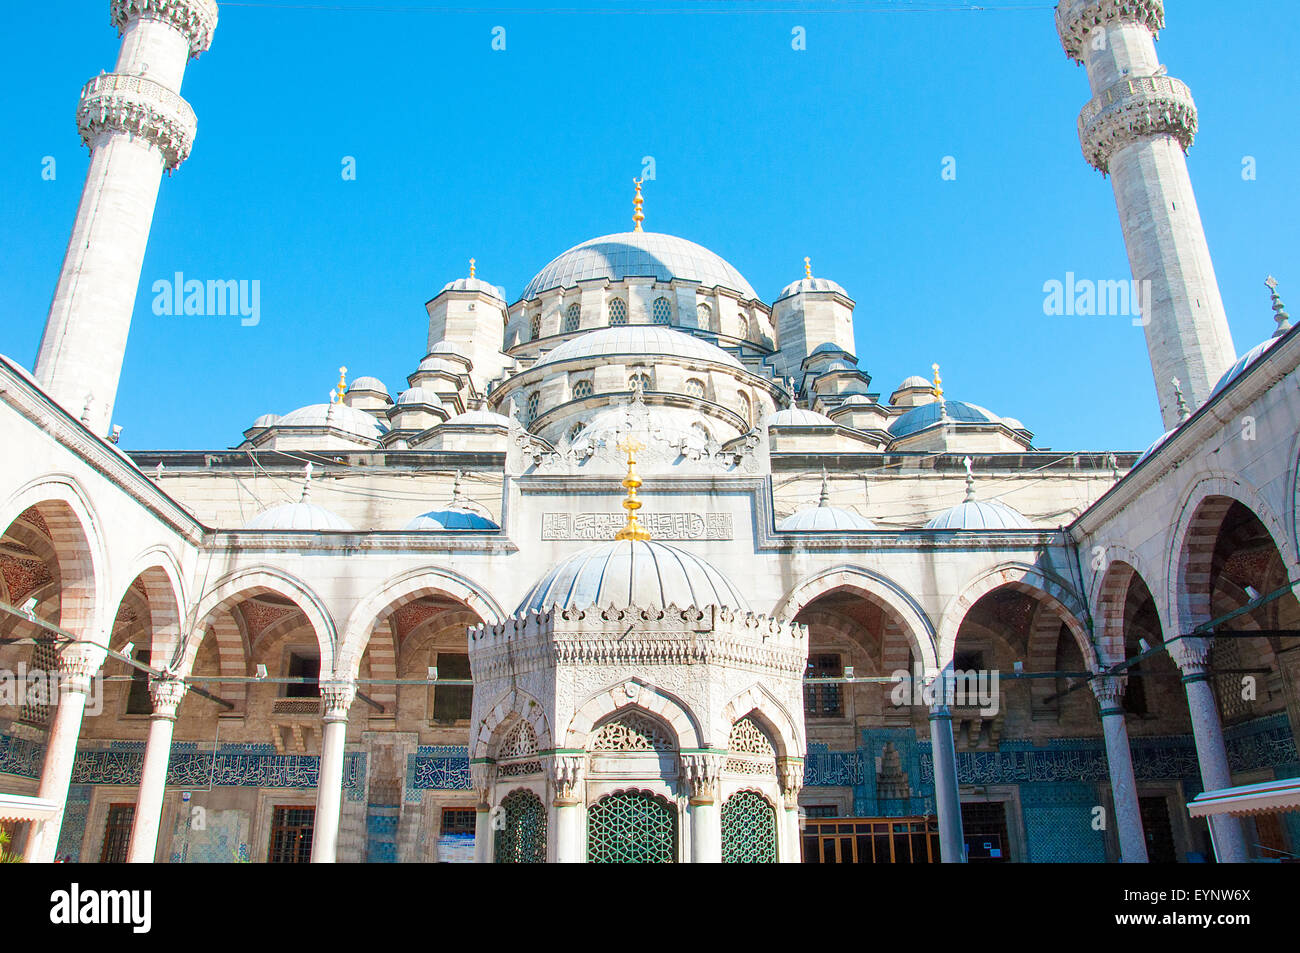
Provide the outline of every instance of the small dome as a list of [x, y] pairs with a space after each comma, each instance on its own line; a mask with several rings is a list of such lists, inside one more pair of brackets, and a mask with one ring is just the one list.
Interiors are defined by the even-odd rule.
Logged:
[[678, 548], [654, 541], [616, 540], [584, 549], [562, 561], [542, 578], [523, 599], [517, 611], [614, 606], [703, 607], [714, 605], [748, 611], [747, 601], [722, 573], [703, 559]]
[[778, 301], [796, 294], [812, 292], [829, 292], [836, 293], [845, 297], [850, 297], [843, 287], [831, 280], [824, 278], [804, 278], [787, 285], [778, 296]]
[[505, 303], [506, 298], [504, 289], [476, 278], [463, 277], [449, 282], [443, 287], [442, 292], [453, 291], [465, 291], [480, 292]]
[[379, 439], [386, 431], [386, 427], [370, 414], [342, 403], [321, 403], [299, 408], [280, 418], [276, 423], [276, 427], [328, 427], [370, 439]]
[[[916, 433], [938, 422], [941, 415], [941, 406], [939, 400], [909, 409], [890, 424], [889, 431], [896, 438]], [[997, 423], [1001, 419], [987, 409], [961, 401], [949, 400], [941, 402], [949, 420], [960, 423]]]
[[705, 340], [667, 327], [651, 325], [630, 325], [604, 328], [586, 333], [565, 342], [543, 355], [529, 370], [569, 360], [617, 355], [670, 356], [723, 364], [737, 370], [745, 370], [738, 358]]
[[1280, 337], [1271, 337], [1252, 348], [1239, 358], [1221, 377], [1211, 392], [1209, 399], [1212, 399], [1225, 389], [1234, 381], [1245, 373], [1248, 368], [1259, 359], [1280, 340]]
[[1139, 458], [1135, 465], [1139, 464], [1155, 453], [1162, 445], [1170, 439], [1177, 430], [1177, 427], [1167, 431], [1154, 441]]
[[1010, 429], [1020, 431], [1027, 431], [1027, 429], [1023, 423], [1017, 419], [1008, 417], [1002, 418], [1002, 423]]
[[270, 427], [280, 421], [279, 415], [272, 413], [260, 415], [253, 423], [252, 426], [253, 429]]
[[416, 386], [402, 392], [397, 399], [396, 404], [400, 406], [407, 405], [426, 405], [437, 408], [443, 407], [442, 401], [434, 391], [420, 386]]
[[837, 426], [833, 420], [819, 413], [810, 410], [799, 408], [787, 408], [771, 414], [765, 421], [768, 427], [777, 426]]
[[331, 511], [311, 503], [302, 501], [275, 505], [258, 514], [245, 525], [245, 529], [260, 530], [305, 530], [352, 531], [353, 527]]
[[520, 297], [525, 301], [551, 289], [575, 287], [578, 281], [599, 278], [617, 281], [630, 277], [650, 277], [666, 282], [675, 278], [698, 282], [703, 288], [722, 287], [739, 293], [747, 300], [758, 298], [756, 292], [734, 267], [710, 250], [688, 240], [660, 233], [633, 231], [594, 238], [567, 250], [549, 263], [528, 283]]
[[874, 530], [876, 526], [870, 520], [849, 511], [834, 507], [822, 505], [802, 508], [784, 519], [777, 526], [778, 532], [836, 532]]
[[907, 378], [898, 386], [897, 391], [901, 391], [916, 388], [933, 389], [933, 382], [919, 375], [914, 375]]
[[941, 513], [926, 524], [925, 529], [942, 530], [980, 530], [1033, 529], [1032, 524], [1021, 514], [1007, 505], [997, 501], [967, 500]]
[[837, 409], [861, 406], [873, 407], [877, 405], [868, 396], [861, 394], [851, 394], [843, 401]]
[[414, 518], [403, 527], [408, 531], [434, 531], [457, 530], [480, 531], [499, 531], [500, 527], [497, 523], [469, 509], [457, 506], [450, 506], [443, 509], [428, 512]]
[[472, 426], [484, 426], [511, 427], [511, 422], [509, 418], [500, 414], [485, 410], [472, 410], [450, 417], [443, 426], [451, 425]]
[[348, 388], [349, 393], [356, 391], [371, 391], [380, 393], [387, 395], [388, 391], [384, 384], [375, 377], [365, 376], [354, 379]]

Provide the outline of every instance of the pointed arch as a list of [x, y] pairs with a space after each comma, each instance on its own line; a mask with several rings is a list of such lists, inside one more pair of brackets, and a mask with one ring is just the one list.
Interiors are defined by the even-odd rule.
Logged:
[[800, 721], [764, 684], [755, 683], [732, 698], [721, 710], [720, 737], [728, 739], [733, 725], [743, 718], [751, 715], [756, 716], [775, 744], [777, 757], [803, 757], [806, 748]]
[[667, 723], [675, 734], [678, 748], [682, 750], [698, 749], [713, 746], [687, 705], [675, 696], [656, 686], [649, 685], [638, 679], [628, 679], [601, 690], [589, 698], [573, 715], [565, 735], [564, 748], [585, 749], [593, 728], [612, 715], [625, 709], [641, 709]]
[[549, 721], [540, 702], [530, 694], [518, 688], [512, 688], [496, 700], [481, 719], [477, 719], [469, 748], [470, 757], [474, 759], [488, 758], [493, 750], [493, 743], [519, 719], [529, 722], [537, 739], [539, 753], [551, 750], [555, 744]]

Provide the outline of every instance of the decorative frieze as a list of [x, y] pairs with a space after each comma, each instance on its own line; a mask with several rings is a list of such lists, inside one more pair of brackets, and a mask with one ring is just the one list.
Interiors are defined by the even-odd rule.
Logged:
[[1085, 105], [1078, 119], [1079, 136], [1085, 158], [1095, 168], [1104, 173], [1109, 172], [1111, 158], [1118, 150], [1140, 140], [1167, 134], [1177, 140], [1185, 152], [1193, 144], [1198, 127], [1197, 111], [1189, 88], [1179, 80], [1166, 76], [1129, 77], [1107, 88]]
[[1063, 48], [1072, 60], [1083, 63], [1085, 47], [1092, 42], [1095, 30], [1119, 23], [1133, 23], [1143, 25], [1154, 35], [1165, 27], [1163, 0], [1065, 0], [1056, 7], [1056, 24]]
[[[732, 514], [723, 512], [698, 513], [692, 512], [652, 512], [638, 515], [638, 519], [656, 540], [677, 541], [704, 540], [729, 540], [734, 538]], [[564, 513], [552, 512], [542, 514], [541, 540], [575, 540], [604, 541], [613, 540], [626, 521], [626, 515], [614, 513]]]
[[218, 19], [218, 8], [215, 0], [112, 0], [110, 10], [111, 23], [123, 34], [129, 22], [140, 17], [149, 17], [163, 21], [187, 37], [192, 58], [209, 49]]
[[92, 149], [98, 136], [105, 132], [115, 132], [141, 138], [157, 148], [163, 157], [165, 170], [172, 171], [188, 158], [197, 130], [197, 121], [193, 110], [185, 100], [162, 84], [142, 76], [106, 73], [92, 79], [82, 90], [76, 121], [83, 142]]

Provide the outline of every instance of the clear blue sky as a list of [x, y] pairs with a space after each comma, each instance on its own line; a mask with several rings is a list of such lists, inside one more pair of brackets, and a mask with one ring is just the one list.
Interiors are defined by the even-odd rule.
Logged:
[[[657, 158], [657, 180], [646, 185], [646, 228], [694, 239], [730, 260], [769, 303], [811, 254], [817, 274], [839, 280], [855, 299], [859, 361], [884, 397], [905, 377], [941, 362], [947, 393], [1022, 419], [1042, 446], [1063, 449], [1143, 449], [1161, 430], [1142, 334], [1127, 318], [1044, 317], [1042, 283], [1070, 272], [1099, 280], [1129, 277], [1110, 183], [1082, 161], [1074, 121], [1089, 93], [1085, 74], [1061, 53], [1049, 3], [990, 0], [988, 11], [918, 11], [962, 2], [679, 4], [569, 2], [557, 13], [400, 0], [299, 0], [224, 4], [212, 49], [188, 67], [183, 93], [199, 114], [199, 134], [190, 160], [162, 184], [114, 415], [128, 449], [216, 449], [236, 444], [255, 416], [322, 401], [340, 363], [398, 389], [425, 352], [425, 302], [477, 257], [480, 275], [516, 296], [531, 275], [573, 243], [630, 227], [631, 181], [646, 154]], [[1239, 353], [1272, 332], [1264, 277], [1271, 271], [1300, 308], [1300, 202], [1296, 15], [1290, 2], [1179, 0], [1158, 48], [1171, 73], [1192, 86], [1203, 129], [1189, 163]], [[0, 352], [32, 366], [88, 163], [73, 120], [80, 85], [115, 61], [118, 43], [105, 0], [51, 0], [6, 9], [6, 140], [0, 155], [5, 200], [0, 205]], [[155, 317], [149, 284], [179, 270], [189, 277], [261, 280], [261, 324], [246, 329], [235, 318]], [[357, 181], [341, 179], [342, 156], [357, 157]], [[1242, 181], [1244, 155], [1257, 157], [1258, 180]], [[955, 183], [939, 176], [945, 155], [958, 159]], [[806, 27], [807, 50], [791, 50], [791, 29]], [[491, 30], [506, 27], [506, 51], [491, 50]], [[55, 181], [40, 177], [45, 155], [58, 161]]]

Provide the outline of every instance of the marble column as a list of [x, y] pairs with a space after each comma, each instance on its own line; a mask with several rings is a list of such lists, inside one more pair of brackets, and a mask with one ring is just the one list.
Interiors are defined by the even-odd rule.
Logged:
[[689, 792], [689, 801], [691, 840], [691, 863], [722, 863], [721, 825], [719, 809], [717, 802], [722, 765], [724, 756], [719, 754], [695, 753], [682, 755], [682, 776]]
[[951, 712], [946, 704], [939, 703], [931, 706], [929, 715], [931, 732], [936, 809], [938, 817], [942, 863], [966, 863], [957, 773], [956, 752], [952, 726]]
[[799, 821], [798, 798], [804, 781], [804, 764], [802, 758], [790, 757], [778, 758], [778, 775], [781, 787], [782, 805], [779, 814], [779, 821], [781, 828], [778, 832], [778, 861], [782, 863], [802, 863], [801, 832]]
[[179, 705], [186, 694], [187, 686], [178, 677], [151, 678], [150, 689], [153, 708], [137, 800], [127, 861], [134, 863], [151, 863], [155, 859], [173, 731]]
[[25, 855], [28, 862], [49, 863], [55, 860], [67, 796], [76, 754], [76, 748], [88, 695], [92, 692], [93, 680], [106, 656], [105, 649], [85, 642], [74, 642], [63, 648], [59, 657], [58, 684], [58, 701], [48, 738], [37, 797], [54, 801], [59, 805], [59, 810], [52, 818], [37, 825], [28, 840]]
[[1112, 791], [1115, 825], [1118, 837], [1122, 863], [1148, 863], [1148, 856], [1122, 700], [1126, 685], [1125, 679], [1115, 676], [1106, 676], [1093, 679], [1091, 686], [1098, 702]]
[[492, 823], [493, 818], [490, 800], [494, 766], [486, 761], [470, 761], [470, 774], [471, 786], [476, 796], [476, 809], [474, 855], [474, 862], [482, 864], [493, 862], [493, 841], [494, 833]]
[[[1187, 697], [1204, 791], [1209, 791], [1232, 787], [1232, 782], [1217, 701], [1210, 683], [1209, 657], [1213, 639], [1187, 637], [1167, 642], [1170, 656], [1179, 668]], [[1249, 851], [1244, 828], [1241, 819], [1224, 815], [1208, 818], [1213, 836], [1218, 860], [1222, 862], [1245, 862], [1249, 860]]]
[[554, 822], [555, 863], [581, 863], [585, 861], [582, 836], [583, 804], [581, 796], [581, 776], [585, 755], [555, 755], [552, 764], [552, 778], [555, 787], [554, 808]]
[[311, 863], [335, 863], [342, 802], [342, 787], [348, 711], [355, 697], [355, 685], [350, 682], [322, 683], [320, 687], [323, 707], [322, 751], [318, 775], [318, 787], [311, 857]]

